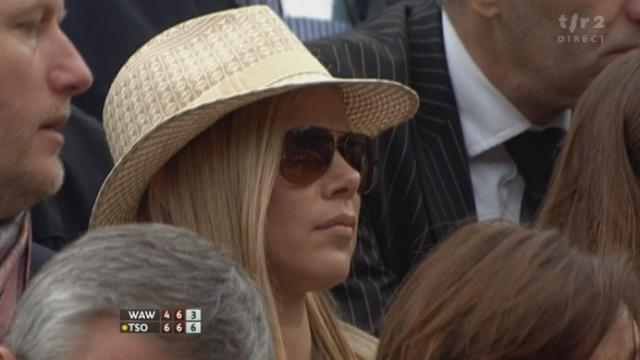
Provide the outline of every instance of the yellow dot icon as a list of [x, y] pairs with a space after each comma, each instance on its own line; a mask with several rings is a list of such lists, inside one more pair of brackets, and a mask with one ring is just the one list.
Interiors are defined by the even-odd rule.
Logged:
[[128, 330], [128, 325], [124, 324], [121, 326], [121, 328], [123, 332], [127, 332]]

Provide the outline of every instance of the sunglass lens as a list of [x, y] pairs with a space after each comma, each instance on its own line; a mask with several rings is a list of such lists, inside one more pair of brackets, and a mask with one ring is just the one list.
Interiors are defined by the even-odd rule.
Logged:
[[323, 175], [330, 165], [332, 160], [334, 149], [334, 140], [332, 134], [326, 130], [318, 128], [297, 128], [287, 131], [285, 136], [284, 147], [280, 167], [281, 175], [288, 181], [294, 184], [303, 186], [312, 183]]

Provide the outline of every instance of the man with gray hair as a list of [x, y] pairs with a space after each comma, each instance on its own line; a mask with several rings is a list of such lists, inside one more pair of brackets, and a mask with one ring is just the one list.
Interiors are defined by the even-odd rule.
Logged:
[[[0, 360], [81, 359], [86, 360], [149, 359], [219, 359], [255, 360], [272, 359], [271, 340], [266, 312], [260, 293], [243, 271], [228, 258], [217, 251], [211, 243], [190, 232], [165, 225], [130, 225], [101, 229], [91, 232], [70, 246], [47, 264], [30, 285], [19, 305], [14, 325], [4, 347], [0, 348]], [[176, 333], [175, 322], [165, 330], [172, 328], [172, 333], [144, 334], [126, 333], [119, 318], [122, 309], [157, 309], [159, 314], [164, 309], [193, 309], [201, 309], [200, 334]]]

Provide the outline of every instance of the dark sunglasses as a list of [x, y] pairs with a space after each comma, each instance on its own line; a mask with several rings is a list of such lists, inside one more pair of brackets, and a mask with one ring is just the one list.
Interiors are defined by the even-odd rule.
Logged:
[[[366, 193], [373, 188], [377, 163], [374, 141], [368, 136], [356, 133], [336, 131], [318, 127], [299, 127], [290, 129], [285, 133], [280, 164], [280, 174], [290, 183], [302, 186], [308, 185], [319, 179], [330, 167], [336, 149], [351, 167], [360, 173], [361, 180], [358, 193]], [[341, 136], [336, 140], [334, 134]]]

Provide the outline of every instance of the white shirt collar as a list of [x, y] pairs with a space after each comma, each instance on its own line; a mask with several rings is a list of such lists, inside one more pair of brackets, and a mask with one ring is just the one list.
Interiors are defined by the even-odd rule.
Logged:
[[[478, 67], [460, 39], [444, 9], [442, 15], [444, 42], [451, 80], [458, 107], [464, 140], [469, 157], [472, 158], [534, 127], [522, 113], [490, 82]], [[550, 126], [560, 127], [568, 129], [571, 114], [568, 109], [558, 121]]]

